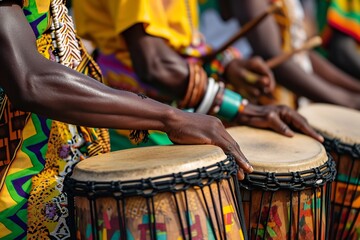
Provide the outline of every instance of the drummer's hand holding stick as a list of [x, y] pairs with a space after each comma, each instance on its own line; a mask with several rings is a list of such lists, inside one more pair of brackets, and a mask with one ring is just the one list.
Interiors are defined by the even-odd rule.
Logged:
[[236, 90], [245, 96], [251, 99], [256, 99], [262, 96], [273, 98], [272, 93], [275, 88], [275, 80], [271, 71], [274, 68], [278, 66], [296, 54], [300, 52], [308, 50], [320, 45], [321, 45], [322, 41], [319, 36], [315, 36], [304, 43], [304, 45], [289, 52], [284, 53], [270, 59], [265, 62], [261, 58], [257, 57], [250, 58], [249, 60], [244, 60], [236, 58], [229, 62], [225, 70], [224, 74], [225, 78], [229, 83], [233, 85]]
[[236, 91], [243, 95], [252, 99], [256, 99], [263, 95], [265, 96], [272, 97], [272, 92], [274, 91], [276, 84], [273, 74], [271, 70], [263, 59], [259, 57], [253, 57], [249, 59], [242, 59], [236, 58], [229, 62], [225, 69], [224, 73], [224, 77], [226, 81], [232, 85]]

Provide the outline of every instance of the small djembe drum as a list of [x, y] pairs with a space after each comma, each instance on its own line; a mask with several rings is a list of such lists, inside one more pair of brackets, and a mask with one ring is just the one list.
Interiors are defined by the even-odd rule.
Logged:
[[269, 239], [273, 240], [294, 239], [327, 239], [327, 231], [329, 219], [329, 212], [331, 188], [331, 183], [335, 176], [335, 165], [333, 160], [329, 159], [322, 144], [306, 136], [298, 134], [291, 138], [283, 136], [271, 131], [241, 127], [234, 127], [226, 129], [239, 144], [243, 152], [254, 168], [254, 172], [247, 174], [244, 180], [239, 182], [241, 189], [245, 220], [249, 239]]
[[308, 119], [310, 125], [323, 135], [325, 139], [324, 145], [326, 149], [333, 157], [336, 163], [337, 169], [337, 174], [336, 179], [333, 185], [333, 189], [331, 199], [332, 203], [331, 212], [331, 224], [330, 239], [360, 239], [360, 112], [355, 110], [328, 104], [313, 104], [298, 110], [302, 115]]
[[160, 146], [131, 149], [114, 152], [90, 158], [80, 162], [75, 167], [72, 175], [66, 179], [65, 184], [69, 199], [70, 210], [72, 217], [72, 233], [79, 239], [184, 239], [244, 239], [242, 209], [241, 209], [239, 188], [236, 175], [238, 168], [232, 156], [226, 156], [220, 148], [210, 145], [189, 145], [187, 146]]

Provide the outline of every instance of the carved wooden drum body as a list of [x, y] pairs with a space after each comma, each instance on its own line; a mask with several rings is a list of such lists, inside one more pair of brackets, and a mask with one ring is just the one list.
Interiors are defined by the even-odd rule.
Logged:
[[236, 176], [237, 166], [233, 158], [225, 155], [221, 149], [215, 146], [203, 145], [189, 146], [162, 146], [139, 148], [119, 151], [90, 158], [79, 163], [75, 168], [72, 175], [66, 181], [69, 196], [73, 201], [73, 233], [80, 239], [177, 239], [244, 239], [242, 213], [238, 182]]
[[270, 239], [274, 240], [293, 239], [326, 239], [329, 218], [329, 214], [331, 182], [335, 175], [335, 166], [333, 161], [329, 159], [323, 146], [316, 141], [304, 135], [296, 134], [292, 139], [270, 131], [243, 127], [234, 127], [227, 130], [237, 140], [243, 152], [254, 168], [254, 172], [246, 175], [245, 179], [240, 182], [246, 227], [249, 239]]
[[331, 224], [330, 239], [360, 239], [360, 112], [355, 110], [328, 104], [313, 104], [298, 110], [302, 115], [308, 119], [310, 125], [323, 135], [325, 139], [324, 145], [326, 149], [332, 156], [336, 162], [337, 172], [336, 180], [333, 185], [333, 189], [331, 199], [332, 203], [331, 212]]

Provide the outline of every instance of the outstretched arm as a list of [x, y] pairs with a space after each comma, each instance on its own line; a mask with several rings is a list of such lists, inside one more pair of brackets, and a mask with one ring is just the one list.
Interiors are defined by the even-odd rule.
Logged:
[[239, 177], [243, 179], [243, 171], [251, 171], [250, 165], [242, 154], [238, 145], [227, 132], [219, 119], [201, 114], [195, 114], [187, 113], [147, 98], [143, 99], [135, 94], [110, 88], [92, 79], [59, 64], [43, 58], [37, 51], [34, 35], [19, 5], [0, 5], [0, 65], [0, 84], [5, 90], [12, 103], [19, 109], [43, 115], [53, 119], [75, 124], [87, 126], [145, 130], [150, 129], [165, 131], [173, 142], [184, 144], [211, 144], [219, 146], [226, 152], [234, 155], [240, 167]]
[[20, 7], [14, 5], [0, 7], [0, 44], [1, 51], [0, 62], [2, 67], [0, 71], [0, 81], [12, 103], [19, 109], [38, 113], [54, 119], [72, 123], [91, 126], [133, 128], [142, 126], [134, 126], [135, 122], [142, 121], [147, 128], [161, 129], [163, 124], [161, 120], [162, 116], [159, 110], [166, 107], [149, 99], [144, 100], [132, 93], [116, 91], [82, 74], [54, 62], [49, 61], [38, 53], [33, 32], [28, 24]]

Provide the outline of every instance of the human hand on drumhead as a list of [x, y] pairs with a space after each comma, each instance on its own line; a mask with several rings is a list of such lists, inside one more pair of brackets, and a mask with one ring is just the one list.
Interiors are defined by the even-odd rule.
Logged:
[[224, 152], [233, 156], [239, 166], [238, 177], [240, 180], [244, 179], [244, 172], [251, 173], [253, 169], [246, 157], [242, 153], [238, 144], [225, 129], [221, 121], [217, 118], [212, 116], [201, 114], [184, 112], [179, 110], [175, 110], [176, 112], [166, 122], [165, 131], [172, 142], [179, 144], [209, 144], [218, 146], [223, 149]]
[[263, 106], [257, 105], [249, 104], [244, 108], [243, 112], [238, 114], [236, 118], [236, 121], [241, 124], [261, 128], [271, 128], [277, 132], [289, 137], [294, 136], [294, 132], [289, 128], [291, 127], [321, 142], [324, 141], [323, 137], [316, 132], [308, 123], [307, 120], [294, 110], [286, 106], [282, 105], [269, 105]]
[[257, 98], [262, 95], [271, 96], [275, 88], [276, 83], [273, 75], [270, 69], [263, 60], [262, 58], [258, 57], [254, 57], [247, 60], [241, 59], [235, 59], [230, 62], [227, 66], [225, 70], [225, 76], [228, 81], [234, 86], [236, 91], [240, 92], [243, 94], [252, 98]]

